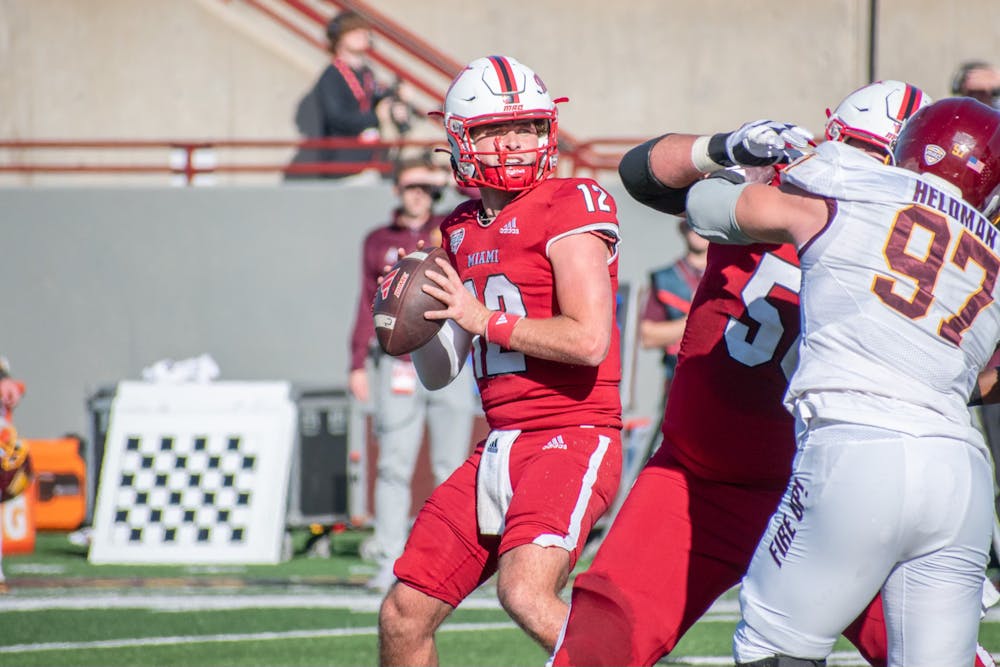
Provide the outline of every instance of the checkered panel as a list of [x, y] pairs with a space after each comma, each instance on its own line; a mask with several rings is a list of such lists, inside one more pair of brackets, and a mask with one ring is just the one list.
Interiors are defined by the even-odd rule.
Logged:
[[[295, 406], [289, 398], [286, 384], [282, 393], [270, 383], [222, 383], [204, 386], [165, 386], [122, 383], [112, 407], [99, 488], [90, 561], [97, 563], [240, 563], [277, 562], [280, 558], [295, 419]], [[158, 411], [148, 411], [149, 402], [157, 403]]]

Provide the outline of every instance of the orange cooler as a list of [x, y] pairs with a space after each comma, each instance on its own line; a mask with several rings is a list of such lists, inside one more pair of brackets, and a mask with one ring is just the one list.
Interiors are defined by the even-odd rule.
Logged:
[[86, 466], [79, 452], [80, 444], [76, 437], [44, 440], [28, 440], [29, 448], [35, 479], [28, 491], [24, 495], [32, 496], [35, 528], [45, 531], [74, 531], [83, 523], [86, 512]]

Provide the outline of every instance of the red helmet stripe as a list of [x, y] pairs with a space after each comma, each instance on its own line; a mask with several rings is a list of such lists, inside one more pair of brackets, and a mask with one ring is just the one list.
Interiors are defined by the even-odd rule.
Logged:
[[516, 78], [514, 75], [512, 67], [506, 58], [498, 56], [490, 56], [489, 60], [492, 64], [497, 74], [499, 80], [503, 88], [502, 92], [511, 95], [514, 102], [520, 101], [516, 86]]
[[907, 83], [904, 93], [904, 97], [897, 116], [897, 120], [904, 121], [910, 117], [920, 106], [923, 94], [922, 91]]

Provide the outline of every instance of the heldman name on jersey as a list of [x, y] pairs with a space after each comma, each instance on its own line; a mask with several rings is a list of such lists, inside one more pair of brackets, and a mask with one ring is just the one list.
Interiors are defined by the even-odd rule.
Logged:
[[997, 229], [983, 216], [977, 211], [960, 200], [917, 179], [915, 190], [912, 198], [913, 202], [938, 210], [957, 221], [971, 231], [992, 250], [996, 251]]

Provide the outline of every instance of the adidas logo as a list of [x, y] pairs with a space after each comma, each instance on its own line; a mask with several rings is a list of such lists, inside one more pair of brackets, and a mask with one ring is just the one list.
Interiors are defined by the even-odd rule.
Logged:
[[559, 449], [566, 450], [567, 446], [564, 441], [562, 435], [558, 435], [553, 438], [545, 445], [543, 446], [543, 450], [555, 449]]
[[502, 226], [499, 231], [500, 234], [519, 234], [519, 230], [517, 226], [517, 219], [518, 218], [514, 217]]

